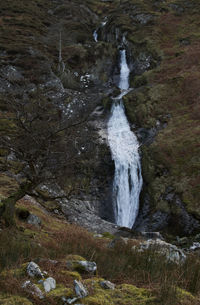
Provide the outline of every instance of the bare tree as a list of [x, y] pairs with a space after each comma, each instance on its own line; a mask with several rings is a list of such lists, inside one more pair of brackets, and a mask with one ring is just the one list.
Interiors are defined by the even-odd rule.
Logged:
[[14, 194], [3, 200], [4, 208], [3, 217], [7, 226], [14, 224], [14, 219], [15, 203], [26, 194], [31, 192], [35, 187], [41, 183], [50, 179], [55, 179], [67, 165], [72, 167], [73, 163], [77, 163], [77, 152], [76, 141], [73, 135], [78, 126], [88, 119], [84, 118], [75, 122], [70, 122], [62, 113], [58, 106], [49, 101], [45, 98], [41, 96], [34, 100], [24, 99], [18, 100], [10, 97], [7, 108], [10, 114], [9, 118], [14, 124], [15, 128], [10, 133], [3, 136], [1, 140], [1, 147], [6, 148], [9, 153], [13, 153], [17, 160], [21, 161], [23, 178], [19, 188]]

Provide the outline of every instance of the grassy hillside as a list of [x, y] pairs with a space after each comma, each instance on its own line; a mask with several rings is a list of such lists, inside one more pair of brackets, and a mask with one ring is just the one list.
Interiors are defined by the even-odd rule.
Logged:
[[[80, 227], [66, 223], [62, 217], [57, 218], [44, 210], [37, 202], [29, 198], [17, 202], [18, 215], [27, 210], [40, 218], [42, 222], [41, 228], [26, 223], [22, 218], [17, 218], [18, 230], [4, 230], [0, 235], [1, 246], [0, 251], [0, 286], [1, 290], [0, 297], [1, 304], [19, 304], [24, 300], [24, 304], [56, 304], [62, 304], [61, 296], [74, 297], [73, 280], [77, 279], [82, 281], [89, 291], [89, 296], [81, 300], [81, 304], [92, 305], [116, 304], [120, 305], [147, 304], [178, 304], [182, 305], [199, 304], [199, 258], [193, 254], [189, 255], [186, 261], [183, 265], [167, 262], [163, 256], [153, 251], [139, 252], [130, 249], [140, 241], [132, 239], [126, 244], [119, 240], [114, 247], [107, 247], [113, 239], [112, 235], [106, 234], [110, 237], [95, 237]], [[56, 279], [57, 288], [51, 292], [46, 294], [44, 300], [40, 300], [36, 296], [32, 296], [21, 288], [22, 283], [29, 278], [26, 273], [26, 266], [29, 261], [34, 261], [51, 276]], [[88, 274], [78, 269], [70, 270], [66, 268], [66, 262], [72, 260], [80, 260], [82, 259], [91, 260], [97, 263], [98, 271], [96, 275]], [[105, 290], [100, 287], [99, 283], [104, 278], [116, 284], [115, 290]], [[38, 279], [30, 279], [37, 284]], [[42, 289], [41, 285], [37, 286]]]
[[[16, 0], [8, 0], [0, 2], [0, 128], [1, 136], [11, 136], [15, 131], [14, 115], [7, 106], [14, 100], [52, 101], [56, 106], [60, 103], [66, 107], [73, 101], [78, 101], [85, 106], [77, 109], [78, 116], [74, 120], [92, 112], [97, 105], [105, 106], [105, 117], [108, 113], [113, 77], [117, 63], [117, 48], [123, 35], [125, 35], [129, 66], [131, 67], [130, 86], [135, 88], [124, 99], [127, 115], [134, 131], [139, 134], [141, 128], [145, 134], [154, 133], [153, 139], [145, 138], [141, 145], [141, 154], [144, 185], [141, 201], [141, 211], [145, 204], [144, 196], [149, 195], [148, 217], [150, 223], [157, 211], [170, 217], [164, 228], [157, 226], [170, 235], [171, 241], [176, 242], [175, 235], [187, 235], [199, 233], [198, 226], [184, 232], [189, 216], [194, 220], [200, 220], [200, 194], [199, 190], [200, 150], [199, 142], [200, 130], [199, 90], [200, 86], [200, 2], [195, 0], [140, 0], [103, 1], [97, 0], [76, 1]], [[154, 251], [138, 252], [131, 248], [140, 242], [134, 238], [126, 243], [117, 242], [113, 248], [108, 246], [114, 237], [109, 232], [100, 238], [73, 224], [69, 224], [61, 214], [56, 200], [47, 197], [41, 192], [36, 198], [43, 206], [29, 198], [18, 201], [15, 215], [16, 227], [6, 229], [4, 220], [0, 219], [0, 304], [5, 305], [23, 304], [27, 305], [62, 304], [61, 296], [74, 297], [73, 280], [78, 279], [82, 281], [89, 291], [89, 296], [80, 301], [86, 305], [144, 305], [148, 304], [181, 305], [200, 304], [200, 268], [199, 253], [188, 254], [185, 264], [168, 263], [163, 257]], [[113, 167], [108, 149], [105, 144], [99, 145], [97, 134], [90, 125], [85, 124], [73, 132], [68, 148], [76, 142], [93, 150], [87, 154], [82, 154], [75, 166], [66, 166], [66, 173], [57, 179], [69, 198], [79, 196], [96, 199], [101, 191], [108, 201], [106, 190], [110, 187], [113, 171]], [[0, 200], [6, 198], [15, 192], [25, 177], [21, 175], [24, 162], [8, 157], [8, 150], [1, 144], [0, 151]], [[44, 270], [57, 281], [57, 289], [46, 295], [43, 301], [24, 291], [21, 286], [24, 281], [28, 279], [25, 269], [28, 261], [35, 261]], [[80, 259], [76, 256], [97, 262], [98, 270], [96, 275], [86, 274], [79, 270], [67, 270], [65, 261]], [[38, 227], [28, 224], [23, 216], [30, 212], [41, 218], [42, 225]], [[116, 290], [103, 290], [99, 284], [102, 278], [109, 280], [116, 284]], [[62, 40], [62, 62], [59, 63], [59, 46], [60, 32]], [[97, 28], [100, 42], [94, 43], [93, 32]], [[62, 84], [68, 92], [61, 98]], [[187, 221], [180, 223], [182, 210]], [[0, 201], [0, 217], [2, 216], [4, 207]], [[61, 63], [65, 62], [65, 72], [61, 71]], [[93, 76], [87, 84], [87, 73]], [[57, 208], [60, 216], [52, 213]], [[52, 265], [52, 260], [57, 260], [56, 266]], [[108, 23], [101, 27], [104, 20]]]

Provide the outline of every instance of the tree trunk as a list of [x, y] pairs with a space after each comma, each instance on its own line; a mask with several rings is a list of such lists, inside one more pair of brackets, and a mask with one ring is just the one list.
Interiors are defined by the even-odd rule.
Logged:
[[4, 211], [2, 217], [4, 220], [7, 227], [11, 226], [15, 226], [15, 206], [16, 202], [22, 198], [29, 192], [33, 189], [33, 184], [31, 183], [26, 183], [16, 192], [4, 200], [2, 202], [4, 206]]

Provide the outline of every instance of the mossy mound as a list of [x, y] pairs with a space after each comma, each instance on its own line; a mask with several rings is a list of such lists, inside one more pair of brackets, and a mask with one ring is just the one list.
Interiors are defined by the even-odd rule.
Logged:
[[53, 301], [57, 303], [55, 304], [62, 305], [63, 303], [62, 299], [63, 297], [67, 298], [71, 298], [73, 295], [73, 289], [69, 288], [67, 288], [63, 285], [62, 284], [58, 284], [56, 287], [56, 289], [52, 290], [48, 293], [47, 293], [45, 298], [48, 303], [48, 299]]
[[103, 279], [89, 279], [91, 280], [86, 280], [85, 282], [92, 290], [92, 295], [87, 297], [83, 300], [83, 304], [90, 305], [113, 305], [117, 304], [122, 305], [136, 305], [140, 304], [141, 305], [152, 304], [156, 297], [152, 297], [150, 291], [146, 289], [138, 288], [132, 285], [125, 284], [117, 286], [114, 290], [106, 290], [101, 288], [100, 283]]
[[31, 302], [26, 298], [20, 296], [10, 295], [0, 295], [0, 304], [3, 305], [33, 305], [33, 303]]
[[62, 270], [61, 273], [62, 275], [67, 277], [68, 278], [69, 277], [74, 280], [76, 279], [76, 280], [80, 281], [82, 278], [80, 274], [78, 272], [74, 271], [70, 271]]
[[21, 265], [20, 268], [6, 270], [2, 271], [0, 275], [2, 275], [0, 276], [6, 279], [9, 275], [10, 276], [17, 278], [22, 278], [27, 275], [26, 274], [27, 263], [25, 263]]
[[66, 260], [67, 261], [85, 261], [86, 259], [81, 256], [77, 255], [69, 254], [71, 255], [67, 255]]

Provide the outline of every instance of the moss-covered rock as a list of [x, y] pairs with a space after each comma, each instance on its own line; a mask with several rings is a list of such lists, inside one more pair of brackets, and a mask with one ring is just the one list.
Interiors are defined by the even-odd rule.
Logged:
[[74, 271], [69, 271], [63, 270], [62, 269], [61, 274], [67, 277], [68, 278], [69, 277], [73, 279], [73, 280], [77, 279], [76, 280], [80, 281], [82, 278], [80, 274], [78, 272]]
[[49, 297], [51, 299], [52, 299], [57, 302], [55, 303], [60, 305], [64, 303], [63, 302], [62, 297], [69, 298], [73, 297], [73, 290], [71, 288], [67, 288], [63, 285], [62, 284], [58, 284], [56, 287], [56, 289], [52, 290], [47, 294], [46, 295], [47, 301]]

